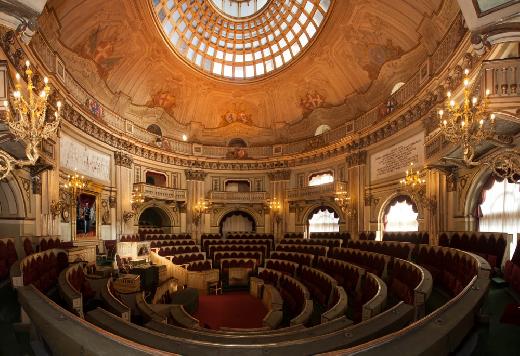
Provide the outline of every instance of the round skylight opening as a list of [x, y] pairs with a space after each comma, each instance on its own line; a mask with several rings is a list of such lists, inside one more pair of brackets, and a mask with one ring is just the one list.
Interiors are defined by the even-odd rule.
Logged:
[[149, 0], [157, 23], [170, 46], [177, 56], [198, 71], [218, 79], [237, 82], [254, 80], [274, 74], [302, 55], [310, 46], [316, 38], [326, 21], [335, 0]]
[[211, 3], [221, 12], [227, 16], [237, 19], [241, 19], [250, 17], [260, 12], [270, 0], [210, 0]]

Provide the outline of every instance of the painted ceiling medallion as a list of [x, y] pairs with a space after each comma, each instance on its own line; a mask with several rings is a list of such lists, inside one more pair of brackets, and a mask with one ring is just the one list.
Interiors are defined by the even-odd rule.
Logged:
[[217, 78], [238, 81], [250, 80], [265, 77], [286, 66], [303, 53], [317, 36], [329, 13], [334, 0], [159, 0], [150, 0], [157, 21], [176, 54], [193, 67], [204, 73]]

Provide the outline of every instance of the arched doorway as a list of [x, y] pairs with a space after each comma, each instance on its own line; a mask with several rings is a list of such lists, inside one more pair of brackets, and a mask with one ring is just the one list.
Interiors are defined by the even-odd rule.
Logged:
[[229, 212], [222, 217], [219, 224], [219, 229], [221, 234], [224, 235], [231, 232], [256, 232], [256, 221], [249, 213], [242, 211], [237, 210]]
[[310, 235], [315, 232], [339, 232], [340, 224], [340, 217], [338, 213], [332, 208], [328, 206], [319, 206], [314, 209], [308, 214], [307, 223], [307, 231]]
[[414, 201], [407, 195], [399, 195], [390, 200], [386, 205], [382, 217], [382, 223], [383, 231], [390, 231], [395, 232], [404, 231], [419, 231], [418, 212], [418, 208]]
[[172, 226], [172, 222], [170, 218], [166, 212], [159, 207], [149, 207], [144, 209], [139, 218], [139, 227], [149, 227], [168, 228]]

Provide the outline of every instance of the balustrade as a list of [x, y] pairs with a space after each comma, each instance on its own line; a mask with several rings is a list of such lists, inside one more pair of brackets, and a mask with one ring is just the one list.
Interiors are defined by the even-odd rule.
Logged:
[[186, 190], [164, 187], [155, 186], [144, 183], [134, 183], [134, 190], [144, 195], [145, 198], [157, 199], [161, 200], [180, 201], [185, 201], [187, 193]]
[[347, 187], [346, 182], [333, 182], [315, 186], [308, 186], [290, 190], [288, 191], [287, 196], [289, 200], [313, 198], [320, 197], [324, 195], [328, 195], [333, 196], [338, 191], [346, 191]]
[[265, 202], [267, 198], [267, 192], [238, 192], [216, 191], [209, 191], [209, 199], [212, 201], [238, 202]]

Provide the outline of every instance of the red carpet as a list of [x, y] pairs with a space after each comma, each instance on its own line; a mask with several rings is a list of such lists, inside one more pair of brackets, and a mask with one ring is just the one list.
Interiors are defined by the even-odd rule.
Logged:
[[507, 305], [501, 317], [500, 322], [505, 323], [519, 325], [520, 327], [520, 304], [519, 304], [512, 303]]
[[198, 310], [194, 315], [200, 322], [201, 326], [215, 330], [222, 326], [234, 328], [257, 328], [262, 327], [262, 320], [267, 313], [267, 309], [263, 304], [261, 300], [253, 297], [247, 292], [233, 292], [220, 295], [199, 296], [199, 305]]

